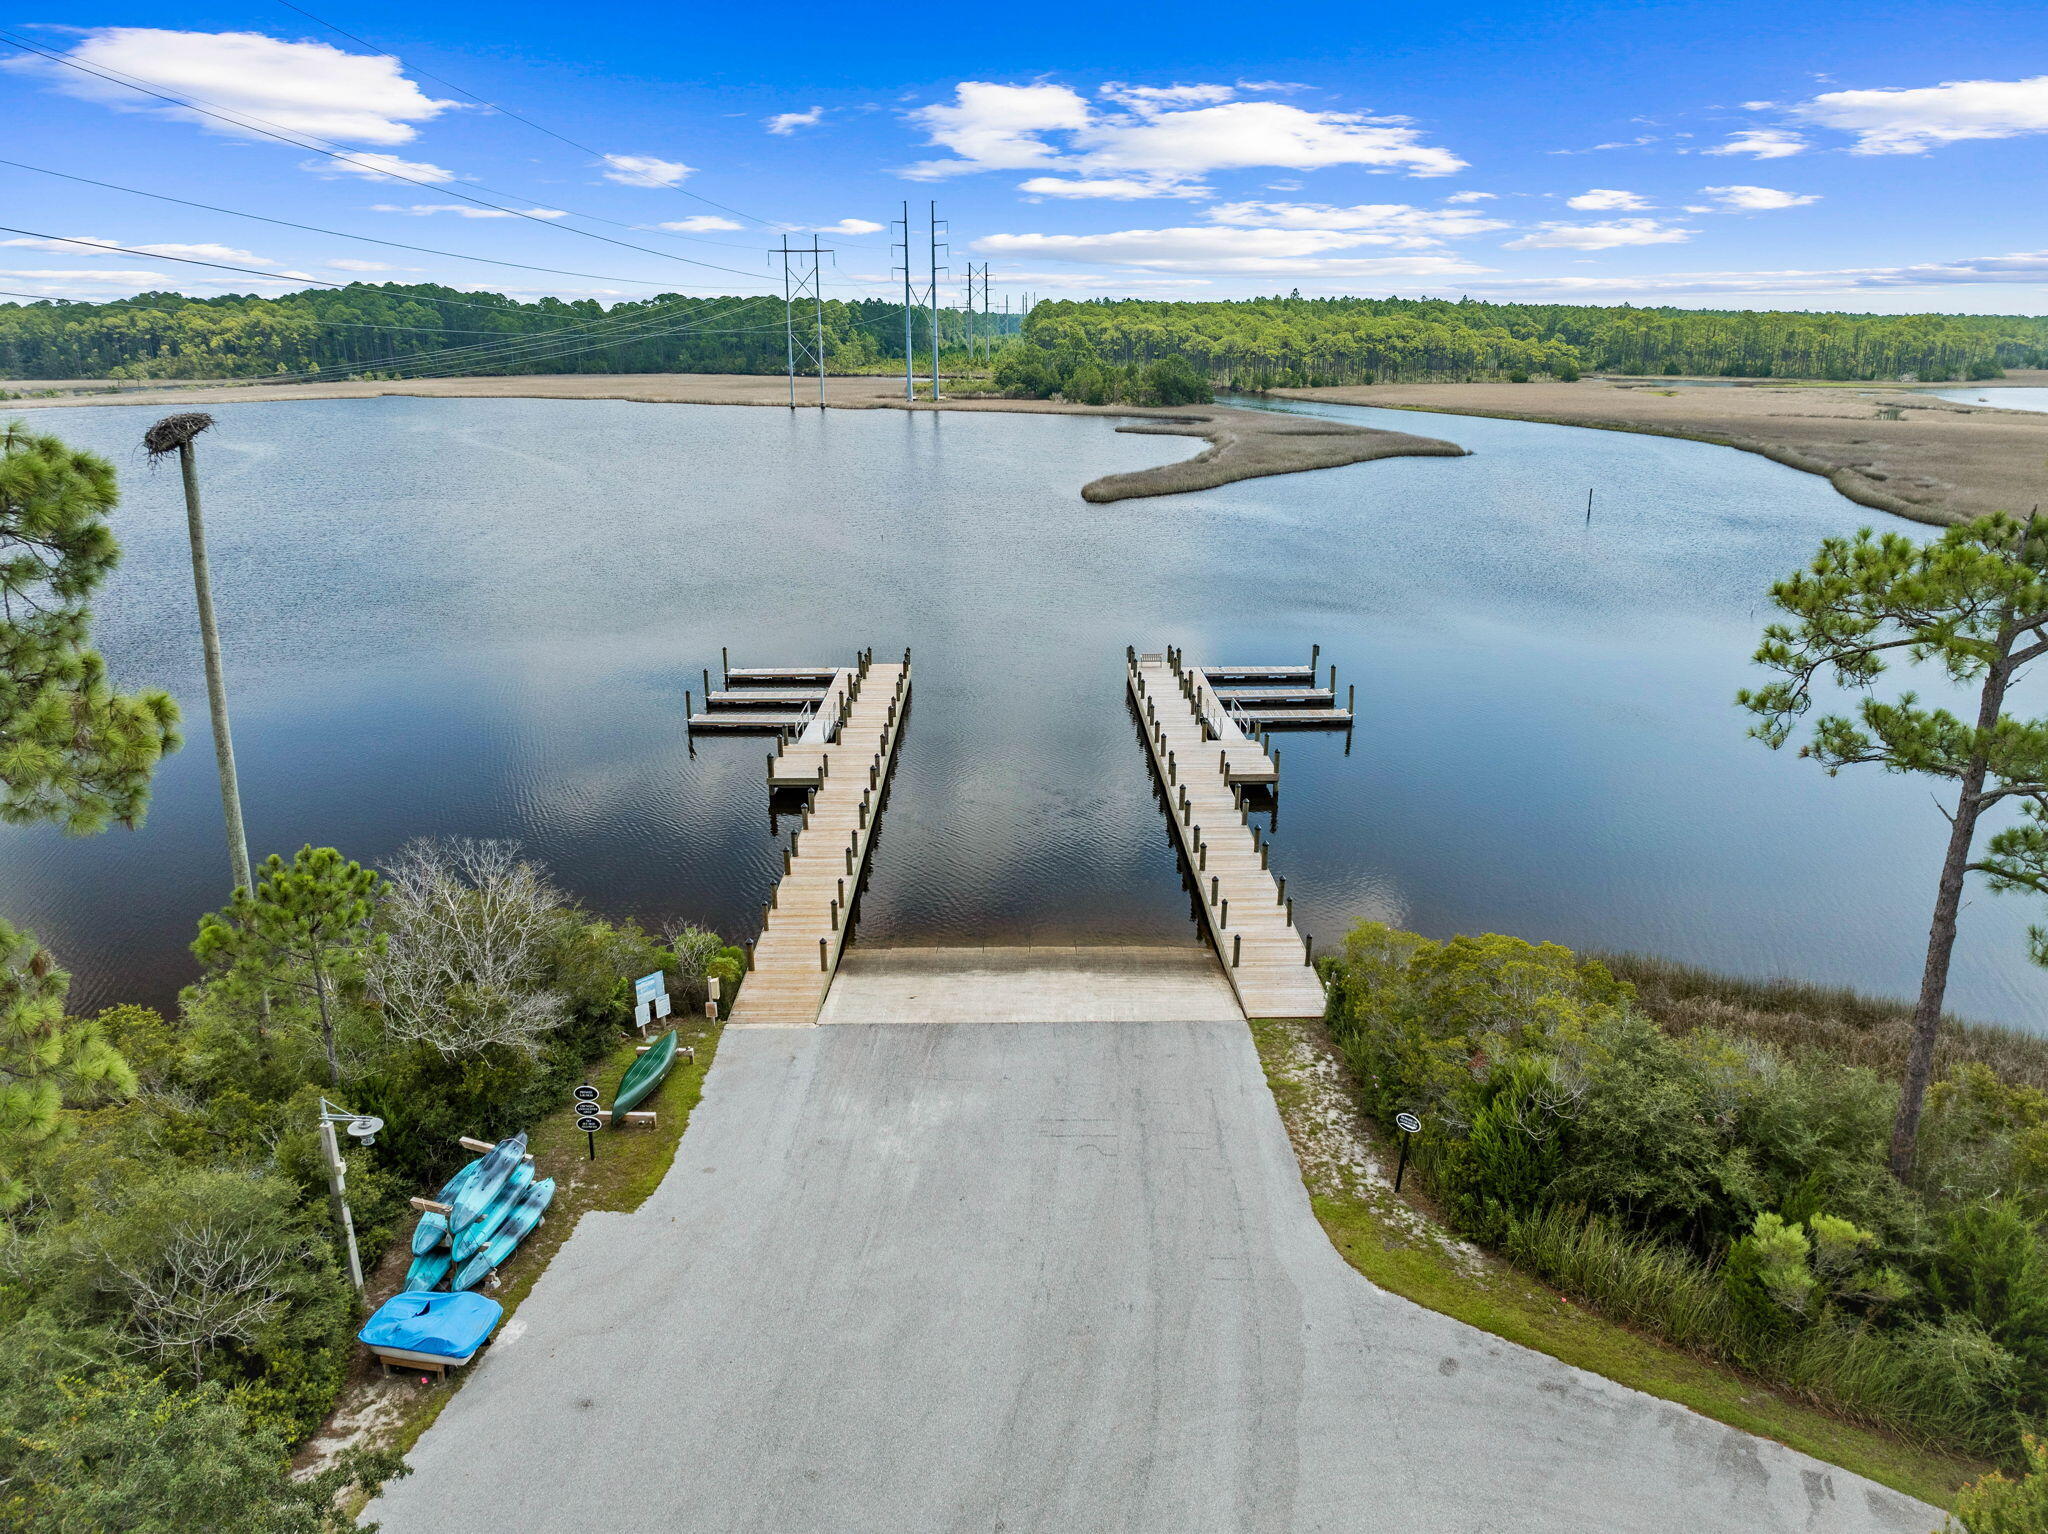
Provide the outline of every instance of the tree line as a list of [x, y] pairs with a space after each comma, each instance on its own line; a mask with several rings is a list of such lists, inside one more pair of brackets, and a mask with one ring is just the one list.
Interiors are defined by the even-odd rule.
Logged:
[[1929, 314], [1897, 315], [1495, 303], [1472, 300], [1303, 298], [1298, 295], [1235, 301], [1088, 300], [1043, 302], [1033, 307], [1024, 327], [1024, 338], [1050, 353], [1117, 365], [1138, 365], [1169, 356], [1183, 357], [1205, 376], [1234, 387], [1315, 386], [1547, 375], [1572, 380], [1584, 371], [1759, 378], [1968, 380], [1998, 377], [2006, 368], [2048, 365], [2048, 317]]
[[[0, 376], [27, 379], [237, 378], [331, 370], [343, 377], [407, 376], [422, 370], [488, 374], [680, 372], [780, 373], [786, 366], [784, 308], [780, 296], [691, 297], [669, 294], [612, 304], [549, 297], [532, 301], [429, 284], [384, 283], [310, 290], [274, 297], [235, 295], [201, 298], [157, 291], [102, 303], [46, 300], [0, 304]], [[824, 348], [829, 370], [843, 374], [901, 367], [905, 344], [902, 304], [875, 298], [823, 303]], [[941, 348], [959, 348], [970, 333], [962, 311], [941, 306], [938, 316]], [[921, 359], [928, 354], [930, 311], [913, 309], [913, 342]], [[799, 345], [815, 342], [816, 313], [802, 305], [797, 312]], [[1018, 320], [982, 315], [974, 320], [974, 335], [989, 336]]]

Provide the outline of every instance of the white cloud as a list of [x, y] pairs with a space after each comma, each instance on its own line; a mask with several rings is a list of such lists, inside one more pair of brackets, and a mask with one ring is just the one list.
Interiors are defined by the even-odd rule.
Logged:
[[1117, 82], [1105, 82], [1096, 93], [1104, 99], [1115, 101], [1137, 112], [1147, 114], [1167, 109], [1206, 105], [1229, 101], [1236, 97], [1236, 88], [1230, 85], [1212, 84], [1178, 85], [1163, 87], [1135, 86]]
[[420, 204], [404, 205], [382, 204], [372, 205], [372, 211], [413, 216], [431, 216], [445, 213], [467, 219], [497, 219], [524, 216], [546, 219], [554, 219], [566, 216], [564, 211], [537, 207], [517, 211], [460, 203], [444, 204]]
[[349, 258], [337, 258], [324, 263], [329, 269], [355, 273], [389, 272], [400, 269], [387, 263]]
[[2001, 139], [2048, 132], [2048, 74], [2012, 81], [1976, 80], [1952, 81], [1924, 88], [1847, 90], [1825, 93], [1790, 109], [1800, 120], [1857, 135], [1850, 152], [1864, 155], [1913, 154], [1963, 140]]
[[913, 110], [908, 117], [926, 130], [930, 142], [953, 151], [957, 159], [926, 162], [906, 169], [904, 173], [918, 180], [988, 169], [1021, 169], [1055, 162], [1060, 152], [1043, 140], [1043, 133], [1082, 129], [1093, 119], [1090, 105], [1069, 87], [1046, 84], [1015, 86], [966, 80], [957, 86], [954, 103], [929, 105]]
[[1506, 249], [1546, 249], [1601, 250], [1621, 247], [1679, 243], [1687, 241], [1696, 231], [1664, 225], [1654, 219], [1632, 218], [1588, 224], [1542, 223], [1536, 231], [1506, 243]]
[[166, 257], [188, 257], [195, 260], [240, 264], [277, 265], [276, 261], [245, 250], [216, 243], [162, 243], [136, 244], [90, 236], [79, 236], [66, 239], [26, 237], [0, 241], [0, 247], [37, 249], [74, 257], [97, 254], [90, 247], [108, 247], [108, 253], [130, 254], [138, 251]]
[[1063, 179], [1056, 177], [1032, 177], [1019, 184], [1019, 191], [1031, 196], [1079, 199], [1132, 200], [1156, 198], [1200, 198], [1211, 195], [1211, 189], [1199, 183], [1164, 178], [1108, 177]]
[[1745, 129], [1734, 134], [1723, 145], [1698, 151], [1703, 154], [1718, 156], [1749, 155], [1761, 160], [1783, 158], [1801, 153], [1809, 147], [1808, 141], [1795, 132], [1779, 129]]
[[1474, 289], [1544, 293], [1594, 293], [1643, 296], [1674, 295], [1765, 297], [1805, 300], [1801, 307], [1818, 307], [1814, 300], [1828, 295], [1994, 285], [2048, 285], [2048, 249], [1943, 262], [1888, 267], [1734, 272], [1686, 272], [1641, 276], [1622, 275], [1487, 279], [1469, 284]]
[[1234, 83], [1241, 90], [1254, 93], [1267, 94], [1291, 94], [1314, 88], [1307, 83], [1275, 80], [1239, 80]]
[[1277, 102], [1235, 102], [1190, 110], [1161, 112], [1140, 119], [1106, 120], [1077, 135], [1086, 168], [1193, 176], [1217, 170], [1273, 166], [1304, 170], [1340, 165], [1359, 165], [1418, 176], [1445, 175], [1464, 168], [1465, 162], [1446, 150], [1422, 144], [1418, 130], [1396, 122], [1349, 113], [1313, 112]]
[[1465, 204], [1488, 200], [1497, 200], [1498, 194], [1480, 191], [1466, 191], [1453, 194], [1444, 200], [1449, 204]]
[[764, 120], [767, 132], [780, 136], [792, 136], [798, 129], [817, 125], [825, 115], [822, 106], [814, 106], [804, 111], [791, 111], [773, 115]]
[[735, 231], [744, 228], [741, 223], [714, 215], [694, 215], [680, 220], [661, 222], [653, 227], [662, 230], [681, 233], [702, 233], [722, 231]]
[[1728, 185], [1701, 187], [1701, 194], [1716, 197], [1725, 211], [1769, 211], [1813, 204], [1821, 199], [1818, 194], [1796, 194], [1776, 189], [1750, 185]]
[[[400, 145], [417, 137], [416, 123], [427, 121], [459, 104], [430, 98], [403, 74], [399, 61], [388, 56], [350, 53], [318, 42], [288, 42], [253, 32], [207, 32], [109, 26], [88, 31], [66, 56], [81, 65], [144, 79], [154, 86], [297, 132], [348, 143]], [[196, 123], [211, 132], [261, 137], [257, 128], [240, 130], [194, 111], [168, 105], [108, 80], [38, 59], [24, 59], [6, 66], [40, 73], [62, 93], [124, 110], [140, 111]]]
[[0, 271], [0, 277], [18, 279], [37, 284], [61, 284], [105, 286], [136, 286], [171, 281], [165, 274], [147, 270], [89, 269], [27, 269]]
[[[1445, 175], [1465, 167], [1454, 153], [1421, 142], [1421, 133], [1404, 118], [1306, 110], [1274, 101], [1212, 100], [1230, 87], [1103, 87], [1125, 111], [1099, 112], [1070, 87], [1047, 84], [1016, 86], [970, 81], [958, 85], [954, 102], [922, 106], [909, 114], [935, 145], [951, 150], [956, 158], [920, 162], [901, 171], [915, 180], [994, 169], [1056, 170], [1078, 178], [1182, 186], [1212, 171], [1264, 167], [1306, 170], [1347, 164], [1419, 176]], [[1063, 146], [1049, 140], [1053, 133], [1067, 136]]]
[[396, 156], [373, 152], [356, 152], [343, 159], [320, 159], [301, 162], [300, 168], [329, 179], [344, 176], [353, 176], [375, 181], [410, 181], [418, 183], [441, 184], [460, 179], [456, 173], [430, 163], [405, 160]]
[[1350, 232], [1350, 243], [1392, 245], [1404, 248], [1423, 248], [1453, 239], [1510, 227], [1505, 221], [1488, 218], [1474, 212], [1426, 209], [1404, 204], [1377, 204], [1340, 207], [1321, 204], [1244, 202], [1221, 204], [1208, 210], [1208, 217], [1220, 224], [1278, 229]]
[[1592, 189], [1568, 199], [1567, 206], [1583, 211], [1628, 211], [1645, 209], [1651, 206], [1648, 200], [1633, 192], [1611, 189]]
[[671, 161], [648, 155], [626, 154], [606, 154], [603, 159], [608, 168], [603, 173], [606, 180], [629, 186], [657, 188], [675, 186], [692, 173], [694, 168], [681, 162]]
[[1452, 256], [1328, 259], [1324, 253], [1365, 243], [1355, 231], [1212, 227], [1178, 227], [1162, 229], [1136, 229], [1088, 235], [996, 234], [975, 242], [976, 251], [1018, 258], [1118, 265], [1154, 271], [1379, 277], [1446, 276], [1486, 270]]
[[870, 234], [882, 231], [886, 226], [880, 223], [851, 217], [843, 218], [832, 225], [817, 226], [816, 232], [823, 234], [833, 234], [847, 236]]

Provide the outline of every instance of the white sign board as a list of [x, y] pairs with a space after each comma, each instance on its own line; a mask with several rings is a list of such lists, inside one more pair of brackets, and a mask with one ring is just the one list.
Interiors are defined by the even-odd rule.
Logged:
[[657, 971], [637, 979], [634, 986], [636, 1007], [651, 1001], [665, 990], [665, 972]]
[[663, 992], [654, 998], [654, 1014], [658, 1017], [668, 1017], [671, 1012], [671, 997], [669, 993]]

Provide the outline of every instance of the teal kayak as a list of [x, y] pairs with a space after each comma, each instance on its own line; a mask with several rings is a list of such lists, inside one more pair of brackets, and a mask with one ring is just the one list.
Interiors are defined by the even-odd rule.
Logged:
[[[411, 1239], [411, 1248], [415, 1255], [423, 1255], [446, 1243], [448, 1234], [447, 1216], [435, 1211], [423, 1211]], [[481, 1162], [473, 1160], [460, 1169], [439, 1191], [434, 1201], [450, 1205], [474, 1177]]]
[[456, 1271], [450, 1287], [456, 1291], [469, 1290], [486, 1278], [511, 1255], [521, 1241], [539, 1222], [555, 1193], [555, 1182], [551, 1178], [535, 1182], [524, 1189], [490, 1241]]
[[415, 1257], [409, 1266], [404, 1287], [405, 1292], [434, 1290], [445, 1280], [453, 1263], [452, 1254], [445, 1248]]
[[524, 1164], [526, 1135], [521, 1133], [501, 1141], [477, 1162], [473, 1176], [452, 1202], [452, 1210], [448, 1220], [449, 1230], [458, 1235], [497, 1198], [516, 1168]]
[[674, 1064], [678, 1051], [678, 1035], [671, 1029], [651, 1042], [648, 1048], [638, 1056], [622, 1077], [611, 1108], [610, 1128], [621, 1127], [625, 1114], [647, 1098], [661, 1083]]
[[534, 1168], [531, 1162], [522, 1162], [507, 1180], [498, 1197], [467, 1225], [452, 1237], [452, 1256], [457, 1263], [464, 1262], [486, 1244], [518, 1203], [520, 1198], [534, 1180]]

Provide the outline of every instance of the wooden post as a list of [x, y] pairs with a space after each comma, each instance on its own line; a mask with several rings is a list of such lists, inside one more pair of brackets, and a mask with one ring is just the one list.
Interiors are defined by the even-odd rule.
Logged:
[[729, 651], [727, 647], [721, 645], [721, 663], [722, 679], [729, 684]]
[[747, 940], [744, 945], [744, 972], [752, 972], [755, 964], [755, 940]]
[[1348, 684], [1347, 703], [1347, 712], [1355, 713], [1355, 683], [1353, 684]]
[[1312, 645], [1311, 664], [1311, 682], [1319, 660], [1320, 650], [1320, 643]]
[[1239, 967], [1241, 955], [1241, 934], [1233, 934], [1232, 967]]
[[707, 700], [708, 707], [711, 691], [709, 684], [708, 667], [703, 669], [702, 674]]
[[821, 972], [828, 970], [828, 940], [822, 937], [818, 940], [819, 946], [819, 960]]
[[1277, 880], [1278, 893], [1276, 901], [1276, 904], [1285, 904], [1285, 876], [1280, 876]]
[[1219, 897], [1220, 883], [1218, 876], [1212, 876], [1209, 899], [1211, 904], [1215, 904]]
[[1269, 869], [1270, 843], [1262, 843], [1260, 847], [1260, 863], [1262, 870]]
[[1220, 903], [1220, 910], [1219, 925], [1224, 928], [1228, 928], [1228, 901], [1226, 897]]

